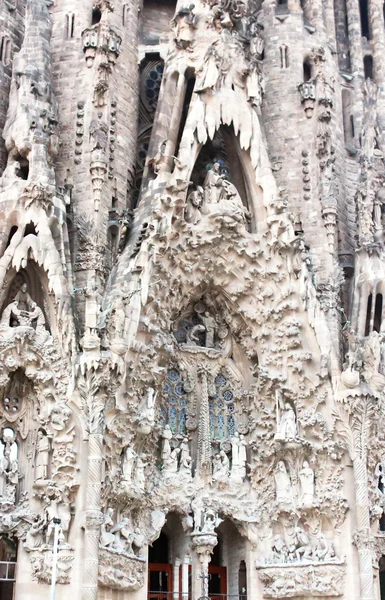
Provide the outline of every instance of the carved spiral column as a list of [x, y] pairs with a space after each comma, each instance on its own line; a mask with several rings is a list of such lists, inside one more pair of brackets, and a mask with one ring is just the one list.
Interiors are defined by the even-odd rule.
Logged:
[[360, 576], [360, 596], [361, 600], [374, 600], [373, 569], [373, 551], [368, 542], [370, 537], [370, 523], [369, 506], [368, 483], [368, 476], [366, 464], [366, 448], [364, 448], [363, 457], [358, 454], [353, 460], [353, 467], [355, 482], [356, 512], [357, 529], [356, 538], [356, 544], [359, 558]]
[[206, 470], [208, 464], [210, 464], [211, 452], [210, 434], [209, 413], [209, 404], [208, 381], [206, 372], [201, 372], [201, 394], [199, 416], [198, 439], [198, 468], [201, 473]]

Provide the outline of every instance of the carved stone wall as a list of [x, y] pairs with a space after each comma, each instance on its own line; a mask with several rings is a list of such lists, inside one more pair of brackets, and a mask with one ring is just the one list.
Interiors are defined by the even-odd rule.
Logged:
[[161, 584], [160, 563], [170, 592], [187, 600], [221, 595], [242, 598], [343, 598], [347, 600], [380, 600], [380, 561], [384, 555], [385, 468], [384, 411], [384, 234], [385, 222], [384, 117], [385, 35], [381, 2], [198, 0], [194, 3], [144, 0], [5, 0], [0, 8], [0, 125], [5, 143], [0, 146], [0, 525], [1, 548], [11, 574], [18, 550], [14, 599], [48, 598], [54, 572], [54, 539], [58, 537], [57, 599], [143, 600]]

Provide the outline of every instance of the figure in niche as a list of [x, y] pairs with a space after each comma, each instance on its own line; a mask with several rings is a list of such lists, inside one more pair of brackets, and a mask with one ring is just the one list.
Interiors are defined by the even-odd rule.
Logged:
[[20, 326], [33, 327], [37, 333], [47, 333], [45, 326], [45, 318], [42, 311], [32, 299], [27, 290], [27, 284], [23, 283], [19, 291], [12, 302], [5, 309], [1, 319], [0, 326], [11, 327], [18, 327]]
[[232, 461], [231, 476], [231, 480], [240, 483], [243, 481], [246, 476], [246, 466], [247, 460], [246, 451], [247, 443], [244, 437], [244, 435], [240, 435], [236, 432], [234, 436], [231, 438], [232, 452]]
[[204, 195], [204, 191], [202, 186], [197, 186], [195, 190], [191, 191], [187, 199], [187, 203], [185, 211], [185, 219], [187, 223], [194, 225], [198, 224], [202, 218], [201, 208], [202, 209]]
[[299, 472], [299, 476], [301, 489], [300, 500], [302, 507], [307, 508], [312, 508], [314, 500], [315, 480], [314, 472], [307, 461], [303, 461], [303, 468]]
[[214, 534], [216, 528], [220, 525], [223, 520], [218, 517], [217, 513], [210, 509], [209, 509], [204, 512], [203, 518], [202, 533], [210, 534]]
[[137, 456], [135, 452], [131, 446], [128, 446], [125, 451], [124, 455], [122, 471], [123, 473], [123, 480], [131, 485], [132, 482], [132, 478], [135, 461]]
[[213, 480], [221, 484], [224, 484], [228, 482], [230, 470], [230, 465], [229, 460], [225, 452], [223, 450], [215, 456], [214, 461], [214, 465]]
[[197, 79], [194, 91], [197, 93], [204, 93], [211, 89], [215, 89], [220, 75], [220, 70], [221, 58], [218, 52], [216, 43], [213, 43], [208, 49], [204, 58], [202, 66], [197, 73]]
[[145, 470], [146, 464], [143, 460], [144, 456], [138, 456], [136, 460], [134, 478], [134, 484], [138, 491], [140, 492], [144, 492], [145, 488]]
[[319, 533], [317, 536], [317, 544], [313, 552], [313, 557], [325, 562], [335, 559], [335, 551], [332, 543], [328, 541], [323, 533]]
[[214, 315], [213, 317], [208, 311], [204, 311], [206, 312], [200, 314], [200, 317], [203, 322], [206, 331], [205, 342], [205, 348], [214, 348], [214, 341], [217, 325]]
[[193, 39], [193, 30], [195, 29], [197, 22], [197, 18], [193, 12], [195, 7], [193, 3], [189, 5], [181, 7], [171, 22], [171, 26], [175, 29], [175, 43], [177, 48], [192, 51], [191, 47]]
[[296, 440], [298, 436], [298, 431], [295, 412], [293, 408], [289, 402], [286, 402], [278, 425], [278, 430], [274, 440], [278, 441], [287, 442]]
[[108, 125], [101, 120], [103, 115], [100, 111], [98, 114], [98, 120], [95, 119], [91, 121], [89, 131], [91, 146], [91, 150], [100, 150], [105, 151], [107, 147], [108, 139]]
[[2, 494], [3, 498], [2, 502], [13, 504], [15, 503], [17, 485], [21, 477], [19, 473], [18, 461], [17, 457], [18, 449], [14, 433], [12, 429], [6, 428], [3, 433], [1, 447], [2, 454], [0, 464], [1, 489], [0, 492]]
[[48, 478], [49, 455], [50, 451], [50, 442], [48, 436], [41, 431], [38, 432], [37, 443], [36, 459], [35, 476], [35, 480], [47, 480]]
[[274, 475], [276, 491], [276, 498], [279, 505], [282, 506], [291, 507], [293, 504], [293, 493], [290, 478], [287, 472], [285, 464], [283, 461], [279, 461], [276, 467]]
[[180, 448], [176, 448], [171, 451], [171, 452], [168, 458], [163, 461], [163, 462], [162, 470], [165, 476], [177, 474], [178, 470], [178, 461], [180, 452]]
[[45, 517], [37, 516], [31, 525], [26, 535], [24, 546], [25, 550], [30, 551], [40, 548], [43, 544], [43, 532], [45, 525]]
[[181, 452], [179, 468], [179, 473], [180, 477], [190, 479], [192, 475], [192, 457], [189, 455], [183, 455], [183, 457]]
[[165, 425], [162, 435], [163, 439], [162, 450], [162, 460], [163, 464], [168, 461], [171, 455], [171, 447], [170, 442], [173, 436], [172, 432], [169, 425]]
[[150, 386], [147, 390], [146, 399], [144, 405], [140, 414], [137, 419], [138, 423], [138, 432], [144, 435], [149, 434], [153, 428], [155, 423], [155, 404], [157, 395], [155, 389]]
[[295, 557], [298, 561], [303, 560], [310, 560], [312, 556], [313, 549], [308, 535], [299, 527], [295, 527], [295, 543], [296, 547], [295, 552]]
[[236, 188], [227, 178], [222, 170], [220, 163], [216, 162], [208, 171], [203, 187], [204, 191], [204, 200], [202, 208], [202, 213], [218, 217], [223, 217], [223, 221], [226, 225], [230, 225], [235, 222], [246, 226], [246, 218], [249, 214], [243, 203], [241, 198]]
[[270, 562], [273, 564], [283, 564], [287, 562], [288, 556], [288, 549], [285, 542], [279, 534], [278, 534], [274, 536], [272, 548], [272, 552]]

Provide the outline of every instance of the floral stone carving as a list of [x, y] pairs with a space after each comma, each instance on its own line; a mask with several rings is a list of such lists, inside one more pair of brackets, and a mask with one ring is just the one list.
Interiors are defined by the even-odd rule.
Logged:
[[142, 558], [120, 552], [111, 548], [101, 548], [99, 556], [99, 581], [100, 585], [117, 590], [134, 591], [140, 589], [144, 584], [147, 565], [146, 560]]

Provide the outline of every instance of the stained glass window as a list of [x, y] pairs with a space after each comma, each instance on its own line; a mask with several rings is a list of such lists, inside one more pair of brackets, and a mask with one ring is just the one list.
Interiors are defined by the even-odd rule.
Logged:
[[187, 397], [184, 388], [180, 372], [176, 368], [172, 368], [167, 371], [166, 379], [163, 385], [163, 391], [164, 405], [161, 411], [161, 418], [164, 424], [162, 425], [169, 424], [171, 431], [175, 434], [180, 433], [184, 434], [186, 431], [186, 419]]
[[209, 400], [209, 414], [211, 439], [225, 439], [233, 436], [235, 432], [235, 416], [236, 410], [234, 401], [235, 401], [233, 392], [226, 377], [222, 374], [218, 374], [215, 379], [216, 395]]

